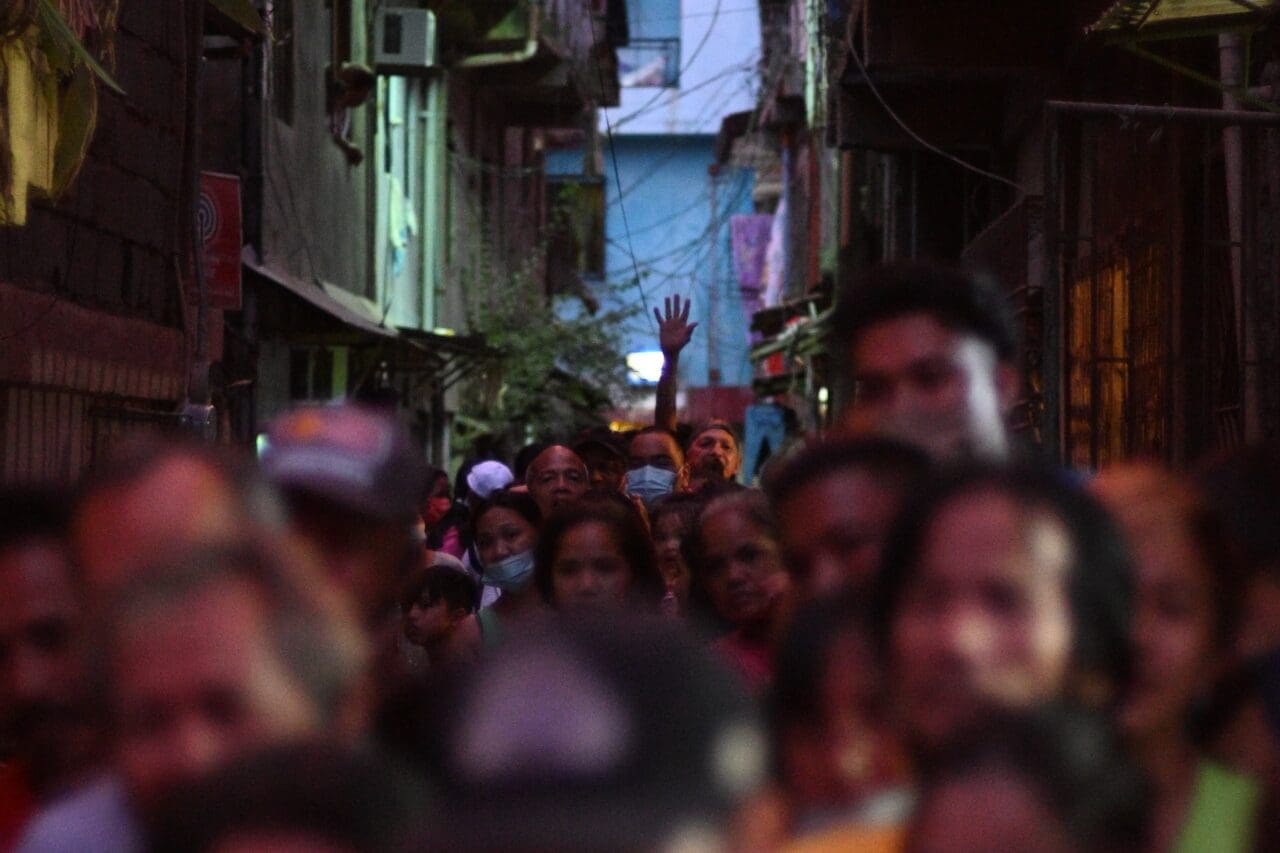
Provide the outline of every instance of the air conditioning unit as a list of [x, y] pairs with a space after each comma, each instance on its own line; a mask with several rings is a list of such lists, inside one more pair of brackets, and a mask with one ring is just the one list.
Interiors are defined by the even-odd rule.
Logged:
[[435, 14], [429, 10], [414, 8], [383, 7], [377, 12], [375, 31], [375, 70], [381, 74], [408, 75], [422, 74], [437, 66]]

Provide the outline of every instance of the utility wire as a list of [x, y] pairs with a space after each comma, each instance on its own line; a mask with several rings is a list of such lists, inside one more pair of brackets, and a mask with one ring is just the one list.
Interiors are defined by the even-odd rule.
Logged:
[[[713, 17], [717, 14], [716, 10], [711, 12], [696, 12], [675, 16], [650, 17], [629, 19], [628, 24], [661, 22], [677, 20], [687, 20], [708, 17]], [[759, 5], [750, 5], [719, 10], [719, 14], [724, 15], [759, 11]]]
[[747, 60], [727, 67], [707, 78], [687, 87], [673, 88], [663, 88], [642, 106], [615, 121], [614, 126], [619, 128], [637, 119], [654, 112], [665, 109], [670, 105], [665, 102], [660, 102], [664, 95], [676, 92], [682, 97], [712, 84], [726, 77], [730, 77], [735, 74], [749, 71], [758, 64], [759, 58], [754, 55]]
[[889, 117], [912, 139], [927, 150], [971, 172], [1009, 186], [1021, 193], [1025, 194], [1024, 188], [1016, 182], [996, 173], [982, 169], [950, 153], [926, 140], [904, 122], [887, 102], [873, 81], [863, 61], [856, 51], [853, 42], [852, 25], [846, 31], [846, 42], [851, 57], [869, 90]]
[[[618, 208], [621, 215], [627, 240], [627, 246], [635, 279], [635, 286], [640, 295], [643, 309], [653, 331], [657, 332], [656, 325], [652, 319], [649, 310], [648, 300], [641, 283], [639, 267], [634, 252], [625, 205], [620, 203]], [[606, 125], [606, 138], [609, 146], [615, 181], [619, 194], [623, 192], [612, 126], [609, 119], [607, 109], [603, 113]], [[590, 27], [593, 44], [594, 62], [601, 93], [608, 90], [599, 58], [600, 52], [596, 37], [594, 21]], [[717, 10], [721, 1], [717, 0]]]
[[[690, 256], [696, 251], [705, 247], [705, 242], [715, 229], [709, 223], [697, 236], [664, 252], [641, 259], [647, 268], [657, 261], [664, 260], [678, 255], [680, 259], [675, 262], [676, 267], [683, 267]], [[703, 192], [692, 204], [647, 227], [633, 230], [631, 236], [665, 227], [670, 227], [673, 220], [677, 220], [693, 210], [707, 205], [710, 200], [709, 190]], [[741, 180], [735, 195], [724, 204], [723, 210], [719, 211], [722, 219], [730, 214], [739, 204], [749, 185], [746, 181]], [[613, 238], [606, 241], [617, 248], [626, 249]], [[615, 275], [626, 270], [614, 269], [606, 272], [607, 276]], [[658, 270], [659, 274], [671, 277], [681, 273], [669, 273]]]
[[[651, 294], [669, 281], [691, 274], [693, 266], [700, 262], [709, 248], [705, 241], [714, 230], [710, 222], [698, 236], [668, 251], [644, 260], [646, 266], [655, 261], [678, 255], [679, 259], [671, 266], [675, 268], [668, 272], [658, 271], [661, 276], [648, 290]], [[787, 70], [786, 63], [778, 63], [769, 74], [769, 79], [764, 81], [760, 100], [753, 111], [745, 133], [754, 132], [761, 118], [764, 108], [763, 98], [765, 92], [771, 91]], [[708, 189], [703, 191], [695, 202], [680, 211], [646, 227], [629, 232], [631, 236], [667, 226], [671, 221], [700, 206], [710, 202], [710, 193]], [[740, 204], [743, 197], [750, 189], [750, 183], [743, 178], [739, 182], [737, 191], [725, 205], [718, 218], [721, 222]], [[606, 276], [614, 275], [622, 270], [606, 271]], [[616, 247], [623, 248], [611, 238], [608, 242]], [[691, 257], [694, 264], [688, 264]]]
[[[723, 0], [717, 0], [716, 5], [710, 16], [711, 20], [702, 38], [687, 60], [680, 68], [678, 72], [678, 77], [683, 77], [709, 41], [720, 15]], [[670, 94], [670, 89], [662, 88], [636, 112], [643, 112], [665, 96]], [[606, 125], [609, 121], [607, 107], [605, 111]], [[630, 120], [633, 116], [624, 117], [623, 121]], [[594, 27], [593, 29], [593, 42], [594, 40]], [[596, 51], [598, 55], [598, 45]]]

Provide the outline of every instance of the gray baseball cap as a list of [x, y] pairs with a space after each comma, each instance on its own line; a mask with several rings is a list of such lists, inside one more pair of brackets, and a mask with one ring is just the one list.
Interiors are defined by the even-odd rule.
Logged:
[[373, 518], [413, 518], [425, 484], [427, 467], [421, 452], [413, 445], [406, 429], [394, 418], [378, 410], [346, 404], [334, 406], [311, 406], [294, 409], [272, 422], [260, 463], [267, 479], [283, 490], [304, 492]]

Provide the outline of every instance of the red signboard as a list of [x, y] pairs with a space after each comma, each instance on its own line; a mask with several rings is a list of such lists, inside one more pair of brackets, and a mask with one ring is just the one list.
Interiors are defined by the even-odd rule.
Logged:
[[[203, 171], [200, 181], [200, 195], [196, 211], [199, 230], [202, 240], [204, 273], [207, 291], [207, 306], [214, 309], [240, 310], [242, 300], [241, 273], [242, 220], [241, 213], [240, 180], [238, 176]], [[195, 283], [192, 279], [188, 289], [189, 297], [193, 302], [198, 298]]]

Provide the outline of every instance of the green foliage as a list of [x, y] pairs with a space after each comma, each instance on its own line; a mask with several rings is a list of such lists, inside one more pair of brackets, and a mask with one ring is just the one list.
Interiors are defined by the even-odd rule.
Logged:
[[487, 293], [473, 293], [470, 307], [470, 330], [483, 336], [487, 344], [500, 351], [502, 356], [468, 385], [461, 402], [457, 442], [465, 452], [484, 437], [512, 450], [537, 437], [569, 437], [585, 427], [602, 424], [609, 409], [630, 400], [624, 353], [620, 351], [624, 324], [638, 313], [635, 308], [590, 313], [575, 305], [573, 310], [556, 310], [547, 298], [540, 283], [538, 259], [507, 276], [480, 276], [492, 283]]
[[52, 67], [61, 74], [68, 75], [74, 73], [76, 67], [81, 64], [87, 65], [101, 81], [119, 94], [124, 95], [124, 91], [115, 81], [110, 74], [86, 48], [67, 23], [52, 0], [39, 0], [37, 7], [37, 21], [39, 25], [40, 46]]

